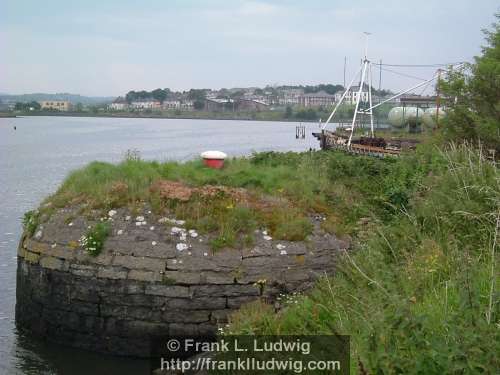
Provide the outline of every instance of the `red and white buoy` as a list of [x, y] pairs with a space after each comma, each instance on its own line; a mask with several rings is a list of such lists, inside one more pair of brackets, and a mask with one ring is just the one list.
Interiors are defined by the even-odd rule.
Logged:
[[218, 169], [222, 168], [224, 165], [224, 161], [227, 156], [224, 152], [218, 151], [206, 151], [202, 153], [201, 152], [201, 156], [205, 165], [211, 168]]

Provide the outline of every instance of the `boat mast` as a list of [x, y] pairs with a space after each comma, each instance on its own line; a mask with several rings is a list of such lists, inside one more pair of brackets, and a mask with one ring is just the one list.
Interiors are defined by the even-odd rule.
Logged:
[[350, 147], [355, 128], [356, 119], [358, 114], [370, 114], [371, 120], [371, 131], [373, 137], [373, 115], [371, 109], [368, 113], [367, 110], [359, 111], [359, 105], [362, 99], [362, 94], [366, 79], [367, 83], [369, 87], [369, 91], [368, 95], [371, 102], [371, 84], [370, 80], [371, 76], [370, 71], [370, 62], [367, 57], [368, 51], [368, 36], [372, 34], [368, 32], [364, 32], [365, 38], [365, 55], [362, 64], [362, 72], [359, 89], [357, 95], [354, 113], [351, 126], [351, 133], [348, 141], [347, 146]]

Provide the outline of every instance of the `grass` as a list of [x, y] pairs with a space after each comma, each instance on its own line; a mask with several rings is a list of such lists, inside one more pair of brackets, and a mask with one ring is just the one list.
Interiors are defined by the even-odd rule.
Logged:
[[[354, 252], [345, 252], [339, 263], [335, 277], [322, 279], [310, 294], [298, 297], [298, 301], [275, 313], [273, 308], [260, 302], [246, 307], [233, 317], [225, 333], [246, 334], [346, 334], [351, 336], [352, 373], [404, 373], [427, 374], [458, 373], [499, 373], [500, 321], [498, 270], [498, 231], [500, 212], [500, 177], [497, 166], [492, 162], [483, 160], [477, 150], [463, 146], [441, 151], [433, 148], [421, 150], [413, 157], [404, 158], [387, 165], [351, 158], [350, 164], [332, 171], [334, 179], [345, 184], [349, 181], [362, 192], [372, 189], [377, 193], [364, 196], [370, 203], [356, 209], [374, 208], [378, 224], [365, 242], [359, 244]], [[380, 187], [373, 186], [376, 181], [381, 181]]]
[[[377, 159], [352, 156], [337, 152], [259, 153], [247, 158], [230, 159], [223, 170], [207, 169], [199, 161], [162, 163], [145, 161], [130, 156], [118, 165], [96, 162], [71, 174], [50, 201], [50, 209], [75, 204], [91, 209], [107, 209], [126, 206], [138, 209], [148, 202], [158, 215], [169, 212], [186, 221], [186, 226], [211, 235], [214, 251], [224, 247], [252, 246], [255, 228], [266, 228], [275, 239], [302, 240], [311, 232], [311, 215], [320, 215], [325, 218], [321, 225], [327, 231], [353, 238], [355, 251], [345, 252], [337, 264], [337, 272], [334, 277], [322, 279], [310, 294], [294, 297], [294, 302], [276, 314], [273, 306], [259, 304], [249, 306], [233, 317], [227, 333], [295, 334], [327, 334], [338, 333], [351, 335], [353, 372], [370, 373], [493, 373], [500, 365], [495, 353], [500, 351], [500, 329], [497, 268], [498, 258], [498, 224], [500, 213], [500, 181], [497, 164], [483, 159], [476, 149], [468, 147], [452, 147], [444, 151], [425, 141], [415, 152], [396, 159]], [[208, 199], [202, 194], [195, 194], [187, 201], [164, 199], [151, 187], [160, 180], [180, 181], [189, 186], [222, 185], [236, 189], [245, 188], [248, 195], [244, 201], [224, 192]]]
[[[179, 219], [186, 220], [189, 227], [212, 235], [211, 248], [252, 246], [255, 229], [267, 229], [273, 238], [294, 241], [304, 240], [312, 231], [311, 216], [318, 214], [325, 218], [322, 224], [323, 229], [341, 236], [352, 236], [362, 229], [357, 222], [361, 219], [380, 217], [389, 221], [392, 214], [408, 202], [409, 196], [416, 186], [416, 181], [427, 172], [420, 160], [427, 153], [423, 151], [411, 156], [407, 156], [398, 160], [390, 159], [382, 160], [365, 157], [354, 157], [337, 152], [278, 153], [273, 152], [259, 153], [247, 158], [230, 159], [222, 170], [207, 169], [200, 161], [191, 161], [186, 163], [143, 161], [136, 152], [129, 152], [124, 161], [116, 165], [102, 162], [92, 162], [86, 167], [70, 174], [56, 193], [48, 199], [50, 209], [80, 204], [82, 215], [94, 208], [103, 212], [113, 208], [128, 207], [137, 214], [146, 202], [157, 215], [172, 214]], [[232, 189], [245, 189], [247, 197], [244, 201], [224, 192], [208, 198], [196, 193], [187, 201], [163, 198], [154, 187], [159, 180], [179, 181], [190, 187], [202, 187], [208, 185], [223, 185]]]
[[33, 236], [39, 224], [39, 212], [37, 211], [33, 211], [33, 210], [25, 213], [22, 221], [24, 229], [29, 235], [29, 236]]

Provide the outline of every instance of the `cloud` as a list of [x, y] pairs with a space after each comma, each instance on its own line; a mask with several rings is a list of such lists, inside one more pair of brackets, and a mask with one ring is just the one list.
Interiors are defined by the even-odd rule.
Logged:
[[[187, 89], [191, 87], [222, 87], [284, 83], [342, 82], [344, 56], [348, 57], [348, 75], [357, 67], [363, 52], [363, 30], [371, 31], [369, 54], [373, 59], [391, 63], [431, 63], [467, 59], [478, 51], [483, 38], [479, 30], [491, 23], [497, 6], [494, 0], [484, 0], [475, 4], [462, 0], [443, 0], [437, 8], [434, 2], [422, 0], [418, 9], [409, 8], [407, 4], [396, 1], [375, 2], [366, 0], [356, 2], [308, 0], [267, 1], [263, 0], [153, 1], [145, 7], [135, 2], [119, 1], [99, 3], [89, 0], [72, 7], [12, 7], [7, 22], [0, 23], [1, 70], [0, 91], [69, 91], [95, 95], [122, 94], [129, 89], [164, 87]], [[404, 86], [404, 81], [386, 74], [383, 84], [390, 88]]]
[[280, 8], [277, 6], [272, 4], [261, 2], [250, 1], [248, 2], [244, 2], [240, 7], [238, 12], [242, 15], [249, 16], [261, 16], [265, 15], [266, 16], [276, 14]]

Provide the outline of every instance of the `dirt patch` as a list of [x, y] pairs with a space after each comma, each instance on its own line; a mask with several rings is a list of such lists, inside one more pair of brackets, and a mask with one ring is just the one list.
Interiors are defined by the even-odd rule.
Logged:
[[183, 202], [187, 202], [194, 196], [200, 196], [204, 198], [209, 197], [229, 197], [237, 203], [244, 204], [247, 206], [266, 211], [287, 202], [286, 198], [272, 197], [262, 197], [243, 188], [237, 188], [222, 186], [207, 185], [200, 187], [191, 187], [181, 182], [166, 180], [161, 180], [154, 183], [150, 189], [151, 192], [159, 195], [162, 200], [177, 200]]
[[150, 192], [159, 194], [160, 198], [166, 200], [171, 199], [186, 202], [190, 200], [195, 195], [205, 197], [226, 196], [231, 198], [238, 202], [248, 201], [250, 194], [246, 189], [240, 188], [233, 188], [222, 186], [206, 185], [202, 187], [191, 187], [181, 182], [166, 180], [161, 180], [156, 182], [150, 187]]
[[153, 184], [149, 190], [153, 193], [158, 193], [161, 199], [167, 200], [168, 199], [178, 200], [184, 202], [189, 201], [194, 192], [194, 189], [189, 187], [184, 184], [180, 182], [171, 181], [167, 180], [160, 180]]

